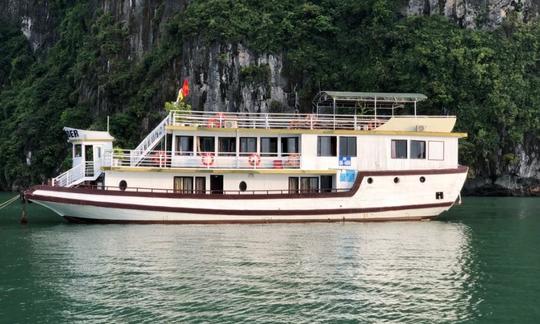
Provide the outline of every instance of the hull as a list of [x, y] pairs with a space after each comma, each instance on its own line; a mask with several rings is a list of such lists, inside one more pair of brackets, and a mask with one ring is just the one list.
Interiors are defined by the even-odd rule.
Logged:
[[[457, 198], [465, 180], [467, 172], [466, 166], [453, 169], [397, 171], [361, 171], [350, 191], [334, 193], [294, 194], [272, 194], [268, 195], [244, 194], [210, 195], [112, 191], [106, 190], [37, 186], [25, 193], [27, 199], [49, 208], [68, 220], [77, 222], [118, 223], [169, 223], [174, 224], [195, 223], [245, 223], [379, 221], [431, 219], [449, 209]], [[424, 182], [419, 182], [419, 177], [425, 178]], [[395, 177], [399, 177], [398, 183], [394, 182]]]

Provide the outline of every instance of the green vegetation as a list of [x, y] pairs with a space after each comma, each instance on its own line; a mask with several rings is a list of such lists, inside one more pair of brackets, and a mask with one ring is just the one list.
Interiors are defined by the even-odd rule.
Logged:
[[[454, 114], [459, 115], [457, 129], [469, 133], [469, 138], [461, 143], [461, 162], [473, 166], [474, 174], [494, 177], [516, 164], [515, 148], [520, 142], [537, 143], [540, 135], [540, 23], [520, 24], [511, 15], [501, 27], [494, 31], [461, 29], [443, 17], [402, 17], [399, 11], [404, 2], [396, 0], [321, 0], [317, 1], [239, 0], [194, 0], [184, 12], [173, 17], [162, 30], [158, 44], [141, 58], [129, 57], [128, 28], [122, 23], [116, 22], [110, 14], [94, 10], [86, 3], [56, 5], [59, 41], [46, 51], [33, 53], [22, 34], [13, 26], [0, 23], [0, 188], [41, 182], [66, 167], [67, 146], [61, 130], [62, 126], [104, 128], [107, 114], [111, 116], [111, 131], [121, 146], [136, 145], [144, 133], [142, 128], [151, 127], [164, 115], [163, 102], [175, 97], [175, 89], [164, 88], [163, 78], [180, 59], [184, 41], [197, 38], [208, 43], [240, 43], [257, 52], [282, 54], [285, 62], [284, 75], [299, 92], [303, 108], [309, 109], [312, 96], [320, 89], [415, 92], [425, 93], [430, 99], [421, 106], [421, 114]], [[269, 70], [267, 65], [243, 67], [239, 77], [241, 82], [258, 85], [265, 84]], [[225, 52], [219, 59], [227, 61]]]

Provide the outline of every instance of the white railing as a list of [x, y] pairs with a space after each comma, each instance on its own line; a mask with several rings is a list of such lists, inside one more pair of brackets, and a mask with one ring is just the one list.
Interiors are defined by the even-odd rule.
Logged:
[[135, 149], [131, 151], [130, 162], [131, 166], [136, 166], [159, 142], [166, 134], [166, 126], [171, 124], [172, 120], [171, 113], [166, 118], [161, 121], [145, 138]]
[[87, 163], [82, 163], [68, 170], [52, 180], [52, 185], [62, 187], [70, 187], [81, 182], [89, 180], [94, 180], [100, 175], [95, 171], [99, 171], [99, 167], [96, 167], [95, 162], [85, 162]]
[[299, 169], [301, 156], [297, 153], [285, 154], [274, 154], [240, 153], [238, 156], [236, 153], [226, 152], [211, 153], [209, 152], [184, 152], [181, 154], [172, 155], [171, 152], [161, 151], [149, 151], [135, 166], [131, 162], [132, 150], [117, 150], [112, 151], [108, 150], [104, 152], [103, 166], [112, 167], [141, 167], [164, 168], [197, 168], [240, 169]]
[[377, 128], [389, 120], [392, 116], [357, 115], [311, 114], [266, 113], [242, 113], [220, 112], [204, 112], [198, 111], [186, 112], [172, 111], [172, 125], [179, 126], [184, 126], [214, 128], [251, 128], [274, 129], [328, 129], [369, 130]]

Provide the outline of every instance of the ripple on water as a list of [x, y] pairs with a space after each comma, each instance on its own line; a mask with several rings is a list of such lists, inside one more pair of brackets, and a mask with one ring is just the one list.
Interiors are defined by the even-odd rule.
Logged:
[[307, 323], [317, 321], [358, 320], [380, 322], [396, 321], [407, 322], [427, 321], [432, 322], [464, 320], [471, 311], [470, 285], [474, 285], [469, 268], [468, 230], [465, 225], [439, 222], [411, 222], [413, 223], [222, 226], [78, 226], [61, 225], [45, 228], [30, 234], [32, 254], [30, 268], [32, 279], [40, 284], [35, 299], [51, 298], [57, 301], [50, 311], [50, 319], [105, 322], [112, 320], [142, 322], [204, 321], [235, 322], [242, 321]]

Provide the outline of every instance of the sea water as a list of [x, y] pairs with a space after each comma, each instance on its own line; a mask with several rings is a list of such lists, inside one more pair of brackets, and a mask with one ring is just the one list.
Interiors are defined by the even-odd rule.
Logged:
[[[419, 222], [241, 225], [85, 225], [69, 224], [53, 213], [35, 204], [28, 205], [28, 225], [19, 225], [20, 207], [19, 201], [0, 211], [0, 323], [32, 322], [225, 322], [277, 322], [300, 323], [327, 322], [433, 322], [540, 323], [540, 198], [464, 198], [463, 205], [455, 207], [436, 221]], [[0, 194], [0, 202], [9, 199], [13, 194]]]

